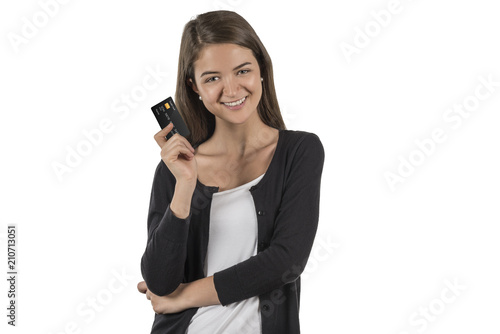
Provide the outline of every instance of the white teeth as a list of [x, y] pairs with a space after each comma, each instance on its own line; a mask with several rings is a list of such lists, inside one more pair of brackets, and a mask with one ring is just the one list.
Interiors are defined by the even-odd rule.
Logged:
[[235, 102], [229, 103], [224, 103], [225, 105], [233, 107], [234, 106], [240, 105], [241, 104], [245, 101], [246, 97], [245, 97], [240, 100]]

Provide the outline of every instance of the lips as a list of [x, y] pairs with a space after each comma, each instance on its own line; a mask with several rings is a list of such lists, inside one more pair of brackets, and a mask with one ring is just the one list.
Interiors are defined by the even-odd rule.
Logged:
[[223, 104], [227, 106], [232, 107], [240, 105], [245, 101], [247, 97], [244, 97], [240, 99], [232, 102], [223, 102]]

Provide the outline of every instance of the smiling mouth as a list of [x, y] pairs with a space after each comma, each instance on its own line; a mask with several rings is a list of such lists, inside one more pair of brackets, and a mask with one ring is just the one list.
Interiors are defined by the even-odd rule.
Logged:
[[245, 101], [247, 97], [243, 97], [242, 99], [232, 102], [227, 102], [229, 103], [223, 102], [224, 105], [232, 107], [240, 105]]

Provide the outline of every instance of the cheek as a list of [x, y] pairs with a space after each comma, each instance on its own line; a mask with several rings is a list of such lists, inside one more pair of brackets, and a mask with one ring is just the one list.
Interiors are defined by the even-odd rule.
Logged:
[[248, 90], [254, 94], [258, 94], [262, 91], [262, 87], [260, 79], [260, 77], [256, 78], [257, 77], [253, 77], [246, 82], [246, 86], [247, 90]]
[[262, 83], [260, 79], [260, 76], [259, 78], [254, 81], [256, 81], [255, 84], [255, 91], [254, 91], [256, 95], [257, 95], [261, 96], [263, 91], [262, 90]]
[[220, 95], [221, 91], [219, 88], [213, 87], [206, 89], [204, 93], [206, 98], [209, 102], [213, 102], [217, 100]]
[[259, 89], [263, 86], [261, 85], [262, 83], [260, 79], [260, 76], [254, 76], [252, 79], [252, 85], [256, 88], [254, 89]]

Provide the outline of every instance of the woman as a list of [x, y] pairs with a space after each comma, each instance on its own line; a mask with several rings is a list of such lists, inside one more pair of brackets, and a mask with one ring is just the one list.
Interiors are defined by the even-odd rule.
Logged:
[[318, 225], [320, 185], [324, 156], [323, 147], [318, 137], [310, 132], [286, 130], [280, 112], [274, 87], [271, 59], [252, 27], [238, 14], [228, 11], [216, 11], [199, 15], [185, 26], [181, 42], [176, 95], [176, 102], [191, 133], [187, 139], [177, 134], [166, 140], [165, 136], [172, 128], [172, 123], [156, 134], [155, 139], [161, 149], [162, 158], [155, 171], [148, 217], [148, 242], [140, 265], [144, 281], [138, 284], [138, 289], [150, 299], [156, 314], [151, 333], [286, 333], [300, 333], [299, 318], [300, 276], [307, 261]]

